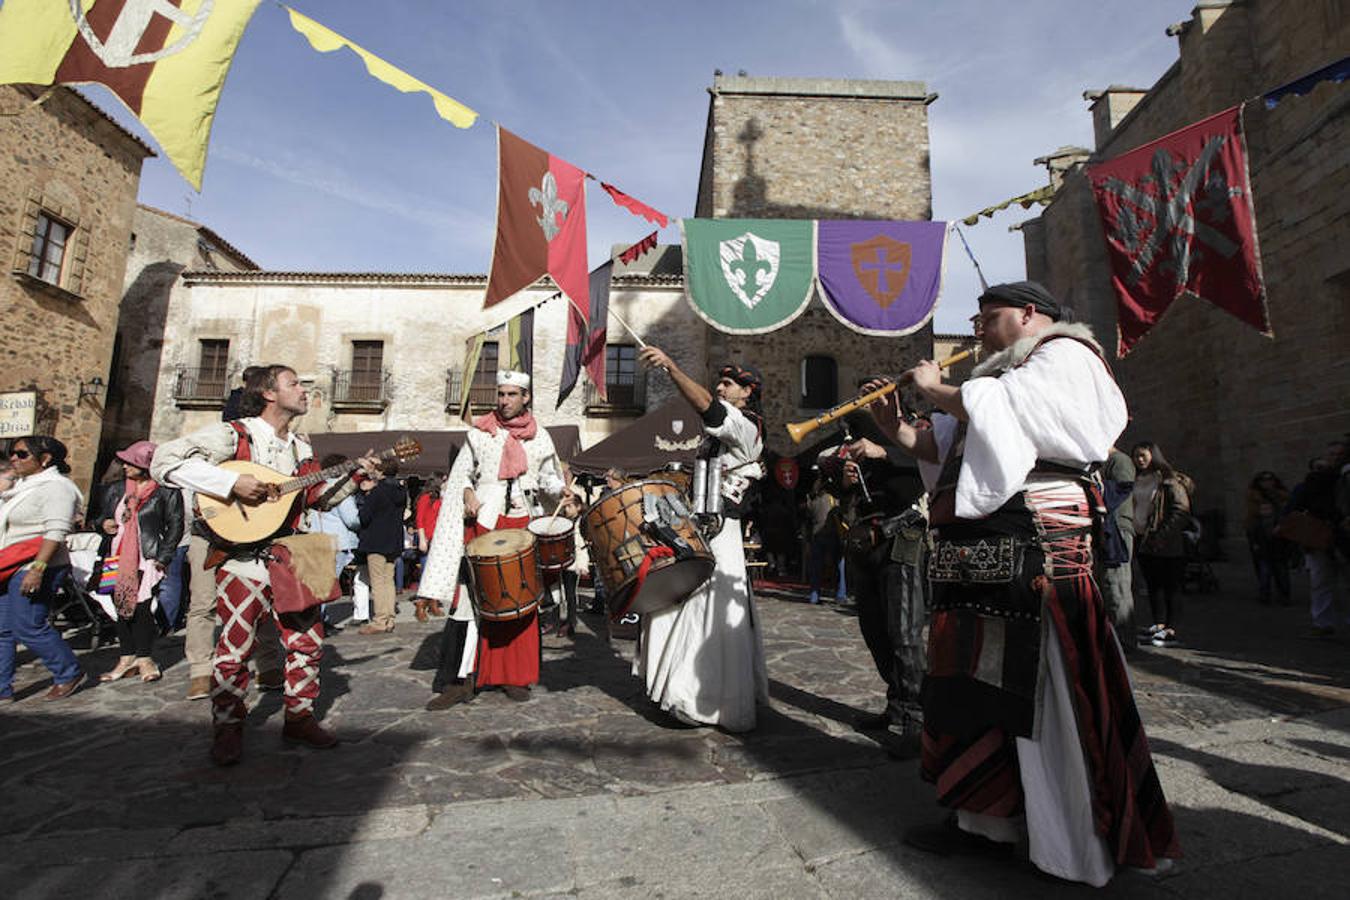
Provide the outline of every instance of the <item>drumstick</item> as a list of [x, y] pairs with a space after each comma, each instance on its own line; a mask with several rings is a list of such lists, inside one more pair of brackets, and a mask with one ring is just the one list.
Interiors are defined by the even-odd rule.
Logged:
[[566, 501], [565, 495], [559, 502], [554, 512], [550, 518], [550, 527], [551, 529], [562, 508]]

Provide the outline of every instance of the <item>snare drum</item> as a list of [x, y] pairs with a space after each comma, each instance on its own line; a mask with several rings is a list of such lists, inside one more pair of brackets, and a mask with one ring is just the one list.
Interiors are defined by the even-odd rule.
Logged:
[[[667, 481], [645, 480], [627, 484], [602, 496], [582, 517], [582, 532], [597, 572], [604, 584], [610, 617], [616, 621], [629, 612], [652, 613], [682, 602], [712, 576], [715, 564], [711, 550], [703, 539], [678, 487]], [[653, 517], [685, 544], [675, 556], [653, 556], [638, 590], [639, 572], [650, 550], [668, 546], [659, 536]]]
[[536, 610], [544, 593], [544, 584], [537, 557], [535, 536], [526, 529], [501, 529], [481, 535], [471, 541], [465, 550], [473, 575], [474, 593], [479, 615], [484, 619], [498, 621], [514, 620], [528, 615]]
[[528, 530], [535, 538], [539, 565], [542, 571], [548, 574], [560, 572], [570, 568], [575, 560], [574, 524], [570, 519], [560, 516], [535, 519], [528, 523]]

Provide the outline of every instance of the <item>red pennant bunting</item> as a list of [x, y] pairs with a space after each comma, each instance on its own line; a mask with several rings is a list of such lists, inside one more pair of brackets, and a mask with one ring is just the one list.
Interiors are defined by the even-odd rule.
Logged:
[[656, 247], [658, 232], [654, 231], [619, 254], [619, 260], [625, 264], [630, 264]]
[[601, 182], [601, 187], [609, 194], [616, 204], [641, 217], [663, 228], [668, 226], [669, 218], [663, 213], [626, 194], [610, 184]]

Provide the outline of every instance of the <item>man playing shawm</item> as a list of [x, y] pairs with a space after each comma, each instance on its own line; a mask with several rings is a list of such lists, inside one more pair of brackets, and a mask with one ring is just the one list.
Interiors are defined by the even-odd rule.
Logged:
[[941, 383], [939, 366], [928, 360], [901, 375], [938, 408], [931, 431], [918, 431], [897, 418], [894, 403], [873, 411], [882, 427], [918, 460], [930, 493], [934, 548], [928, 569], [933, 588], [927, 673], [922, 692], [924, 719], [922, 774], [936, 785], [939, 804], [956, 809], [955, 821], [907, 831], [908, 844], [943, 855], [1028, 841], [1031, 861], [1050, 875], [1104, 886], [1118, 864], [1153, 869], [1161, 858], [1180, 855], [1174, 826], [1154, 768], [1120, 651], [1093, 575], [1091, 467], [1103, 460], [1127, 422], [1127, 405], [1087, 327], [1064, 323], [1061, 306], [1040, 284], [1022, 282], [992, 287], [981, 297], [975, 332], [990, 355], [960, 388]]
[[529, 411], [530, 377], [522, 372], [498, 371], [496, 409], [475, 419], [445, 483], [441, 509], [419, 587], [419, 597], [445, 602], [451, 608], [441, 639], [440, 665], [432, 688], [439, 693], [428, 704], [428, 709], [443, 709], [471, 698], [476, 688], [498, 684], [511, 700], [529, 700], [530, 686], [538, 681], [541, 651], [537, 608], [519, 618], [504, 621], [476, 620], [473, 603], [456, 587], [467, 542], [494, 529], [527, 528], [530, 519], [554, 510], [554, 504], [563, 497], [565, 513], [574, 517], [580, 507], [566, 485], [566, 476], [549, 435]]

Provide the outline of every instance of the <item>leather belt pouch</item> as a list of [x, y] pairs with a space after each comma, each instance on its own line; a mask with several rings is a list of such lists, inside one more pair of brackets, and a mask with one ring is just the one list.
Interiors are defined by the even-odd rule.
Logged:
[[1024, 546], [1014, 538], [1005, 536], [963, 540], [937, 540], [929, 562], [929, 579], [934, 582], [969, 584], [999, 584], [1012, 582], [1021, 571]]

